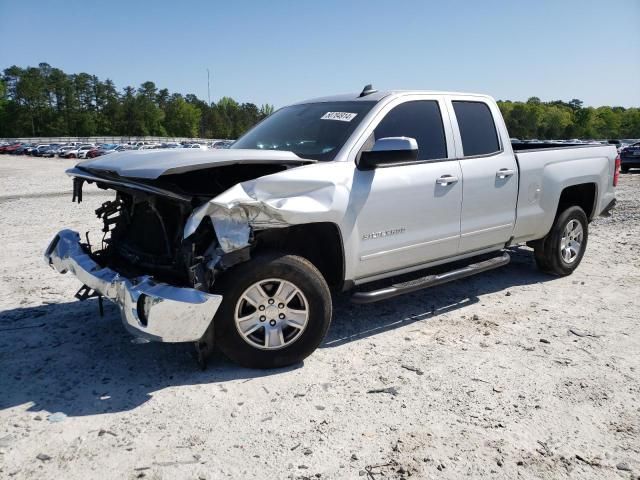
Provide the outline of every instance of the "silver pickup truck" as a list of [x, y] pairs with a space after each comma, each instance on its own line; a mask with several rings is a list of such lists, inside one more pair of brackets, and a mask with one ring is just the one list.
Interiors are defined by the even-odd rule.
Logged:
[[[368, 86], [360, 93], [315, 99], [284, 107], [262, 121], [226, 150], [156, 150], [116, 153], [81, 163], [66, 172], [73, 178], [74, 200], [81, 202], [84, 182], [114, 191], [114, 197], [95, 210], [105, 236], [100, 245], [91, 245], [76, 232], [62, 229], [44, 252], [47, 263], [61, 273], [71, 272], [84, 284], [77, 297], [105, 297], [119, 305], [125, 327], [142, 339], [169, 342], [194, 342], [202, 364], [216, 344], [232, 360], [249, 367], [268, 368], [298, 363], [319, 347], [332, 318], [331, 290], [351, 291], [354, 303], [380, 301], [508, 264], [507, 247], [525, 242], [533, 248], [538, 267], [553, 275], [569, 275], [580, 264], [587, 245], [589, 221], [612, 208], [620, 164], [614, 146], [520, 144], [515, 152], [495, 100], [485, 95], [423, 91], [377, 91]], [[437, 265], [439, 273], [423, 271]]]

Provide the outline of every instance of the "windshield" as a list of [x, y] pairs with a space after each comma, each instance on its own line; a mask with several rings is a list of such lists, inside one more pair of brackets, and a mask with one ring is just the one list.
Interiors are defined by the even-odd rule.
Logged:
[[376, 101], [353, 101], [351, 102], [329, 102], [295, 105], [283, 108], [277, 111], [257, 125], [234, 143], [230, 149], [257, 149], [290, 151], [304, 158], [325, 161], [332, 161], [351, 134], [374, 105]]

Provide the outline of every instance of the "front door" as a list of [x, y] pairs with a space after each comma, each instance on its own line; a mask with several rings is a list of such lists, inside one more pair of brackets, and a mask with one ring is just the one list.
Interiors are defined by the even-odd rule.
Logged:
[[381, 168], [371, 171], [356, 170], [351, 194], [364, 199], [356, 221], [359, 246], [359, 259], [356, 269], [356, 279], [420, 265], [438, 259], [455, 255], [458, 249], [460, 229], [460, 213], [463, 189], [460, 162], [454, 158], [448, 158], [447, 140], [443, 126], [442, 109], [437, 100], [412, 100], [395, 105], [382, 119], [373, 132], [375, 139], [404, 136], [415, 138], [418, 144], [418, 161], [412, 164]]

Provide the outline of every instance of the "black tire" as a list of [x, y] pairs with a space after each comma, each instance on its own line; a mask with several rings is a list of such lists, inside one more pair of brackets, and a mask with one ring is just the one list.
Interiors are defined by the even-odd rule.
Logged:
[[627, 166], [621, 166], [620, 170], [622, 174], [623, 173], [628, 173], [629, 171], [629, 167]]
[[[229, 270], [215, 285], [215, 291], [223, 296], [223, 301], [214, 318], [215, 332], [215, 340], [218, 347], [228, 358], [244, 367], [264, 369], [282, 367], [301, 362], [317, 348], [325, 336], [331, 322], [332, 304], [329, 288], [323, 276], [313, 264], [303, 257], [274, 252], [262, 254]], [[305, 328], [293, 342], [277, 350], [263, 350], [252, 345], [241, 336], [235, 323], [235, 312], [241, 297], [246, 290], [258, 281], [273, 278], [285, 280], [296, 286], [305, 295], [308, 305], [308, 320]]]
[[[584, 255], [587, 246], [588, 236], [588, 219], [583, 209], [577, 206], [570, 206], [558, 214], [548, 235], [543, 239], [536, 242], [534, 246], [534, 253], [536, 262], [539, 269], [547, 273], [560, 276], [570, 275], [579, 265]], [[579, 252], [571, 262], [567, 262], [563, 256], [561, 250], [561, 243], [564, 230], [567, 225], [573, 221], [579, 222], [582, 228], [582, 239]]]
[[547, 257], [544, 252], [544, 248], [546, 239], [546, 236], [545, 238], [531, 242], [529, 244], [534, 250], [534, 256], [536, 264], [538, 269], [545, 273], [550, 273], [551, 268], [547, 261]]

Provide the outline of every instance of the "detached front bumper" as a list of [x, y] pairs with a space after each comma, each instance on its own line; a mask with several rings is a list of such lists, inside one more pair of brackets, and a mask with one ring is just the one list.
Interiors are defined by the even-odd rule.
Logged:
[[52, 240], [45, 253], [45, 262], [60, 273], [70, 272], [86, 285], [119, 306], [124, 325], [135, 336], [153, 341], [170, 342], [189, 342], [199, 340], [205, 333], [222, 301], [222, 296], [210, 294], [191, 288], [178, 287], [156, 282], [149, 275], [128, 279], [111, 269], [101, 267], [81, 247], [79, 234], [71, 230], [62, 230]]

